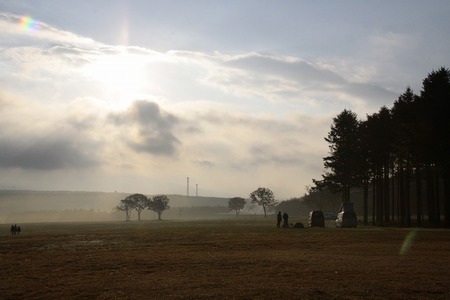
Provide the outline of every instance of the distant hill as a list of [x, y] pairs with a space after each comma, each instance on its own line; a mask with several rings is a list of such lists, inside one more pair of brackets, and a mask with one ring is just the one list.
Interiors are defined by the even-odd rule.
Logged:
[[205, 207], [228, 206], [229, 198], [213, 197], [191, 196], [188, 197], [183, 195], [169, 194], [167, 195], [170, 200], [169, 204], [173, 207], [193, 207], [200, 206]]
[[[130, 193], [104, 192], [90, 192], [68, 191], [41, 191], [19, 190], [0, 190], [0, 214], [5, 214], [10, 212], [33, 211], [75, 209], [86, 209], [111, 211], [119, 204], [120, 200], [125, 198]], [[191, 196], [189, 197], [181, 195], [167, 194], [170, 200], [169, 205], [172, 207], [205, 207], [228, 206], [228, 198]]]

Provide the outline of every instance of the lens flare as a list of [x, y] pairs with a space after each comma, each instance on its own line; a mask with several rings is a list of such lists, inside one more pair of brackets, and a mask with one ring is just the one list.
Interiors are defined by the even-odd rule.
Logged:
[[408, 233], [403, 242], [399, 253], [402, 256], [408, 254], [409, 251], [414, 242], [417, 233], [417, 229], [413, 229]]
[[20, 20], [20, 27], [24, 30], [30, 31], [38, 28], [38, 23], [30, 16], [22, 16]]

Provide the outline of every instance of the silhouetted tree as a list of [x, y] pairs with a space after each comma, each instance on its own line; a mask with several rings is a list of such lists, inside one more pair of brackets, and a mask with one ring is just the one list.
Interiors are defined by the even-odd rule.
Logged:
[[138, 218], [139, 222], [141, 220], [140, 215], [141, 217], [141, 212], [148, 207], [149, 203], [149, 200], [145, 195], [141, 194], [133, 194], [126, 197], [132, 204], [133, 210], [134, 208], [137, 212], [138, 214]]
[[241, 197], [236, 197], [229, 199], [228, 204], [229, 211], [230, 210], [234, 210], [236, 214], [236, 216], [239, 215], [240, 210], [243, 209], [246, 203], [245, 199]]
[[321, 186], [325, 186], [335, 192], [342, 192], [342, 202], [350, 202], [350, 191], [351, 187], [360, 185], [362, 172], [361, 167], [360, 139], [359, 130], [359, 122], [355, 113], [349, 110], [345, 110], [333, 119], [333, 123], [330, 131], [325, 140], [329, 143], [330, 155], [324, 158], [324, 166], [327, 171], [323, 176], [322, 182], [314, 181]]
[[450, 140], [448, 136], [450, 129], [450, 70], [445, 68], [440, 68], [439, 70], [431, 72], [423, 81], [423, 87], [421, 93], [421, 98], [423, 102], [428, 122], [430, 125], [431, 144], [429, 145], [432, 150], [430, 154], [428, 167], [430, 171], [427, 182], [428, 206], [430, 222], [436, 225], [440, 225], [440, 214], [439, 199], [440, 193], [439, 189], [440, 185], [440, 178], [442, 178], [444, 189], [443, 193], [444, 199], [444, 211], [445, 225], [450, 228]]
[[[393, 147], [395, 158], [397, 194], [397, 215], [402, 225], [411, 225], [411, 199], [410, 191], [411, 177], [415, 171], [416, 177], [420, 175], [421, 163], [418, 154], [423, 144], [421, 143], [419, 127], [420, 122], [419, 97], [408, 87], [404, 93], [395, 101], [392, 109], [393, 129], [394, 140]], [[417, 217], [417, 222], [421, 224], [421, 203], [416, 201]], [[419, 186], [417, 190], [416, 197], [421, 200], [421, 190]], [[420, 179], [415, 183], [420, 185]]]
[[[329, 143], [330, 155], [324, 158], [325, 174], [322, 181], [313, 180], [315, 187], [310, 191], [317, 192], [327, 188], [333, 191], [342, 191], [343, 201], [349, 201], [350, 188], [364, 186], [364, 222], [367, 223], [368, 209], [369, 183], [372, 182], [372, 218], [374, 223], [381, 225], [386, 221], [398, 219], [402, 225], [410, 226], [413, 207], [412, 185], [415, 185], [417, 224], [421, 227], [423, 220], [423, 195], [426, 195], [426, 206], [429, 224], [436, 226], [440, 225], [441, 207], [444, 203], [445, 226], [450, 227], [450, 141], [448, 134], [450, 130], [450, 69], [442, 68], [430, 73], [423, 81], [423, 87], [419, 97], [409, 88], [396, 100], [392, 108], [383, 107], [376, 113], [367, 116], [365, 121], [357, 122], [355, 113], [345, 110], [334, 119], [331, 130], [325, 140]], [[322, 198], [315, 195], [316, 201], [320, 202]]]
[[370, 183], [373, 177], [373, 170], [370, 163], [371, 138], [367, 121], [361, 121], [359, 127], [360, 140], [361, 164], [361, 176], [363, 191], [363, 221], [366, 226], [368, 224], [369, 204], [369, 189]]
[[164, 211], [170, 209], [169, 202], [169, 198], [165, 195], [159, 195], [155, 196], [150, 200], [148, 205], [147, 208], [151, 210], [156, 212], [158, 215], [158, 220], [161, 220], [161, 216]]
[[367, 125], [369, 134], [371, 138], [370, 149], [371, 149], [370, 154], [371, 156], [369, 160], [374, 174], [373, 185], [375, 205], [374, 208], [376, 212], [376, 220], [380, 226], [386, 221], [390, 220], [389, 200], [390, 196], [389, 192], [392, 148], [393, 139], [392, 136], [392, 119], [390, 110], [383, 106], [378, 113], [375, 113], [367, 117]]
[[267, 208], [277, 205], [277, 201], [275, 200], [273, 192], [268, 188], [259, 187], [258, 189], [250, 193], [250, 198], [252, 203], [255, 203], [263, 207], [265, 218], [267, 215], [267, 211], [266, 213]]
[[125, 198], [125, 199], [120, 200], [120, 204], [115, 208], [119, 211], [121, 211], [125, 212], [126, 216], [126, 221], [130, 221], [130, 217], [131, 211], [134, 207], [133, 208], [133, 203], [131, 199], [129, 199]]

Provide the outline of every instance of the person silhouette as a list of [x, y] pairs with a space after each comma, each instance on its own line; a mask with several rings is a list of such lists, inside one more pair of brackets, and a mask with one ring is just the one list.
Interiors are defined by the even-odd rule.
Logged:
[[277, 215], [277, 228], [280, 228], [282, 219], [282, 215], [280, 210], [279, 213]]
[[288, 218], [289, 218], [288, 214], [285, 212], [283, 215], [283, 228], [289, 228]]

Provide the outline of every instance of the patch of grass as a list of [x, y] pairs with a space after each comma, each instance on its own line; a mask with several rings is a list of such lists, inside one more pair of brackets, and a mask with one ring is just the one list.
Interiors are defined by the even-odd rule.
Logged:
[[232, 299], [268, 299], [279, 298], [294, 299], [445, 299], [450, 297], [450, 230], [418, 229], [406, 254], [400, 255], [402, 244], [411, 229], [364, 227], [354, 229], [320, 228], [294, 229], [277, 229], [272, 218], [247, 218], [221, 220], [73, 223], [23, 224], [24, 232], [19, 236], [10, 236], [8, 225], [0, 225], [0, 299], [71, 299], [75, 298], [116, 299], [148, 298], [179, 299], [223, 298]]

